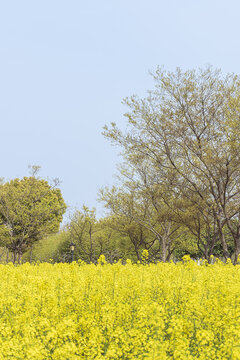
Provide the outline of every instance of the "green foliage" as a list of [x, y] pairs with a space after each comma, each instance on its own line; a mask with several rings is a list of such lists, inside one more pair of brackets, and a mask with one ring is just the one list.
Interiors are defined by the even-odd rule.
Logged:
[[53, 256], [54, 261], [70, 262], [71, 260], [70, 244], [73, 242], [75, 245], [74, 256], [74, 260], [81, 260], [88, 263], [92, 262], [96, 263], [98, 259], [101, 255], [104, 255], [107, 261], [111, 263], [120, 259], [126, 260], [129, 256], [135, 260], [134, 250], [131, 243], [126, 235], [117, 231], [114, 228], [112, 218], [108, 217], [103, 219], [97, 220], [95, 214], [95, 209], [91, 210], [84, 206], [81, 211], [79, 210], [74, 213], [69, 224], [65, 226], [63, 233], [61, 234], [63, 241], [59, 245]]
[[63, 231], [61, 231], [57, 233], [52, 235], [47, 236], [37, 242], [23, 255], [23, 261], [33, 262], [37, 261], [44, 262], [49, 262], [54, 261], [55, 257], [56, 259], [58, 254], [59, 250], [66, 240], [66, 233]]
[[[133, 191], [143, 200], [136, 205], [149, 201], [152, 215], [148, 221], [141, 216], [139, 220], [159, 237], [162, 250], [161, 260], [168, 259], [168, 255], [177, 250], [175, 239], [169, 236], [169, 231], [159, 232], [159, 228], [167, 229], [166, 224], [171, 222], [171, 229], [178, 224], [177, 235], [181, 235], [181, 229], [188, 232], [196, 242], [199, 250], [209, 260], [219, 243], [225, 260], [231, 256], [231, 247], [234, 243], [234, 257], [236, 262], [240, 253], [240, 130], [239, 122], [240, 114], [240, 77], [233, 74], [224, 75], [219, 71], [208, 67], [204, 69], [183, 71], [178, 68], [173, 72], [167, 72], [159, 68], [153, 74], [155, 88], [148, 92], [148, 96], [142, 99], [135, 96], [125, 99], [128, 111], [125, 115], [128, 122], [127, 131], [121, 131], [114, 122], [109, 129], [106, 125], [103, 133], [112, 143], [120, 146], [126, 164], [121, 172], [124, 191], [127, 195]], [[107, 205], [113, 212], [120, 208], [113, 202], [108, 200]], [[231, 238], [225, 236], [224, 227], [228, 228]]]
[[59, 189], [51, 187], [47, 181], [32, 176], [21, 179], [15, 179], [0, 186], [0, 231], [1, 245], [7, 247], [10, 251], [14, 253], [14, 262], [17, 256], [21, 259], [23, 253], [24, 253], [37, 242], [45, 236], [57, 232], [66, 208], [63, 198]]

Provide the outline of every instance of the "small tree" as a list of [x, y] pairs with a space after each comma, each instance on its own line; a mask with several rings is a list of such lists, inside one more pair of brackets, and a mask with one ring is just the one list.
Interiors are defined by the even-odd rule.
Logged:
[[15, 179], [0, 186], [0, 240], [3, 246], [6, 246], [13, 254], [13, 262], [21, 261], [23, 253], [27, 251], [33, 244], [45, 236], [57, 232], [64, 213], [66, 209], [66, 205], [62, 197], [61, 192], [58, 188], [51, 187], [46, 180], [38, 179], [34, 176], [30, 176], [22, 179]]

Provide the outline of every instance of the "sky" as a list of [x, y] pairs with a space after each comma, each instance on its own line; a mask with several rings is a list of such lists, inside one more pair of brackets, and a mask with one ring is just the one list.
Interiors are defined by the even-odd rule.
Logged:
[[240, 6], [239, 0], [112, 0], [33, 0], [0, 0], [0, 114], [1, 128], [0, 147], [1, 159], [0, 176], [8, 180], [29, 175], [28, 165], [41, 165], [41, 178], [60, 178], [63, 197], [69, 208], [81, 208], [83, 204], [91, 208], [96, 206], [99, 217], [104, 214], [103, 205], [97, 201], [99, 187], [112, 186], [116, 181], [117, 165], [121, 160], [118, 149], [112, 146], [102, 135], [102, 126], [114, 122], [123, 129], [125, 125], [124, 112], [128, 111], [122, 104], [122, 99], [133, 94], [144, 96], [148, 90], [153, 88], [153, 81], [148, 72], [155, 70], [158, 65], [164, 66], [166, 70], [174, 70], [177, 66], [186, 69], [203, 67], [209, 64], [226, 72], [240, 73], [240, 24], [239, 20]]

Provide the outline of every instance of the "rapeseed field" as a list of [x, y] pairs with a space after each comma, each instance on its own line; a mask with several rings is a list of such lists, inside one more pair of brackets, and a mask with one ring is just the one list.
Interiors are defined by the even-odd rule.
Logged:
[[11, 265], [0, 265], [0, 359], [60, 360], [95, 359], [160, 359], [240, 359], [240, 265], [233, 266], [230, 262], [224, 264], [219, 261], [212, 265], [204, 263], [200, 266], [186, 257], [183, 263], [133, 264], [129, 260], [124, 266], [120, 262], [112, 265], [105, 262], [103, 257], [98, 265], [73, 262], [72, 264], [26, 264], [18, 266]]

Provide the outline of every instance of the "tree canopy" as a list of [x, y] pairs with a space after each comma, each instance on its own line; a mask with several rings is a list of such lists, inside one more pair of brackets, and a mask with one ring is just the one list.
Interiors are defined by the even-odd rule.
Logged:
[[38, 179], [34, 176], [30, 176], [22, 179], [15, 179], [5, 183], [0, 186], [0, 239], [2, 246], [6, 246], [14, 255], [14, 263], [17, 258], [21, 261], [22, 254], [28, 250], [33, 244], [48, 234], [55, 233], [59, 230], [59, 226], [62, 220], [63, 215], [66, 209], [66, 205], [62, 197], [60, 189], [51, 187], [46, 180]]
[[125, 162], [133, 170], [132, 183], [143, 185], [145, 180], [139, 175], [143, 169], [147, 167], [152, 175], [152, 183], [149, 188], [157, 188], [162, 200], [176, 214], [175, 221], [185, 219], [185, 225], [202, 240], [203, 236], [210, 230], [206, 251], [207, 258], [212, 254], [218, 239], [221, 243], [223, 254], [227, 259], [230, 255], [229, 248], [224, 229], [228, 229], [234, 242], [235, 263], [240, 253], [240, 82], [240, 78], [233, 74], [224, 75], [221, 71], [208, 67], [204, 69], [184, 71], [178, 68], [173, 72], [166, 72], [159, 67], [153, 75], [155, 83], [155, 88], [148, 92], [148, 96], [142, 99], [136, 96], [125, 99], [125, 103], [130, 110], [125, 114], [128, 122], [127, 131], [121, 131], [113, 122], [110, 128], [106, 126], [103, 135], [122, 148]]

